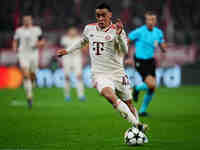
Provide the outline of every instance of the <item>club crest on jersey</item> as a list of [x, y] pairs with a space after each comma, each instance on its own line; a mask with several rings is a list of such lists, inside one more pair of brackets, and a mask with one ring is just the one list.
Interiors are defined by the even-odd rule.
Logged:
[[105, 36], [105, 40], [107, 40], [107, 41], [111, 40], [112, 37], [108, 34]]

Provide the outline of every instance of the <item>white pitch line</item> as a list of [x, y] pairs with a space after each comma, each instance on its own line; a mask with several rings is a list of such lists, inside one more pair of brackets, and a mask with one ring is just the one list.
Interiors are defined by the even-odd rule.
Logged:
[[1, 149], [0, 147], [0, 150], [32, 150], [34, 149], [29, 149], [17, 148], [9, 148]]
[[28, 104], [23, 101], [19, 100], [14, 100], [12, 101], [11, 101], [10, 105], [13, 106], [26, 106]]
[[[65, 105], [62, 104], [58, 104], [44, 103], [39, 103], [41, 102], [34, 103], [34, 102], [33, 100], [33, 105], [37, 107], [49, 107], [47, 106], [52, 107], [61, 107]], [[27, 104], [26, 100], [15, 100], [11, 101], [9, 105], [13, 107], [16, 107], [27, 106]]]

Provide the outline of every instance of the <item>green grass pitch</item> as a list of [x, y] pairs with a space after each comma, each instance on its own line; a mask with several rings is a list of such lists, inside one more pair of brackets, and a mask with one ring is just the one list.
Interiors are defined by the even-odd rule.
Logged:
[[[121, 117], [104, 98], [99, 96], [95, 89], [86, 89], [87, 102], [80, 102], [76, 97], [75, 89], [72, 90], [72, 96], [73, 100], [70, 102], [64, 102], [63, 89], [55, 88], [50, 88], [34, 89], [35, 95], [33, 110], [27, 110], [24, 93], [22, 88], [14, 90], [0, 90], [0, 150], [85, 150], [162, 150], [187, 150], [192, 149], [196, 150], [200, 149], [200, 86], [187, 86], [175, 89], [158, 88], [149, 109], [150, 117], [146, 118], [141, 118], [141, 120], [149, 124], [150, 128], [148, 133], [149, 143], [143, 146], [131, 147], [124, 144], [123, 137], [125, 130], [131, 126], [128, 122]], [[139, 107], [141, 102], [135, 106]]]

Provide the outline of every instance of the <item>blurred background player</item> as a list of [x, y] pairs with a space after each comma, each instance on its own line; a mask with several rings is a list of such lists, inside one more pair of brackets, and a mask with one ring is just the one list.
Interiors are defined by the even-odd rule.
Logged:
[[57, 51], [57, 55], [60, 56], [66, 55], [72, 53], [73, 51], [80, 50], [81, 47], [87, 43], [89, 43], [89, 51], [91, 60], [92, 72], [92, 76], [94, 85], [100, 94], [105, 97], [108, 102], [112, 104], [113, 108], [117, 109], [122, 115], [126, 119], [139, 129], [143, 131], [147, 129], [147, 125], [141, 123], [138, 116], [137, 111], [132, 104], [132, 96], [131, 96], [129, 80], [124, 70], [123, 61], [124, 53], [125, 55], [128, 51], [127, 39], [126, 34], [123, 28], [123, 25], [120, 19], [117, 19], [116, 23], [112, 25], [111, 17], [112, 19], [112, 11], [109, 5], [104, 2], [96, 7], [96, 17], [97, 23], [89, 24], [84, 29], [82, 38], [67, 49], [59, 50]]
[[143, 116], [147, 116], [148, 115], [146, 111], [149, 104], [153, 97], [156, 86], [156, 79], [155, 75], [156, 63], [154, 58], [155, 50], [159, 45], [163, 53], [164, 51], [165, 53], [167, 47], [165, 42], [164, 39], [163, 33], [159, 28], [155, 27], [155, 26], [157, 22], [157, 17], [155, 13], [150, 11], [149, 11], [145, 13], [145, 19], [146, 25], [144, 25], [130, 32], [128, 36], [130, 40], [135, 42], [135, 52], [134, 57], [135, 67], [142, 77], [144, 82], [141, 84], [135, 86], [134, 88], [133, 97], [136, 102], [138, 98], [139, 91], [144, 90], [148, 92], [144, 95], [144, 100], [141, 107], [139, 111], [139, 115]]
[[14, 36], [12, 46], [14, 51], [18, 53], [18, 57], [20, 66], [24, 76], [24, 87], [29, 108], [32, 108], [33, 99], [32, 86], [33, 88], [32, 81], [33, 77], [34, 79], [34, 74], [36, 71], [38, 67], [38, 48], [40, 48], [43, 44], [42, 36], [42, 32], [39, 26], [34, 26], [32, 22], [32, 16], [30, 15], [24, 15], [22, 18], [23, 24], [21, 27], [17, 28], [15, 33]]
[[[84, 85], [82, 79], [82, 52], [79, 50], [76, 51], [68, 55], [62, 57], [62, 61], [65, 77], [65, 99], [66, 101], [70, 101], [71, 100], [70, 93], [70, 74], [73, 72], [75, 75], [77, 80], [76, 85], [77, 92], [78, 96], [79, 99], [83, 101], [86, 99], [84, 93]], [[71, 26], [66, 33], [61, 39], [61, 45], [66, 49], [68, 49], [73, 43], [78, 41], [81, 37], [78, 30], [75, 26]]]

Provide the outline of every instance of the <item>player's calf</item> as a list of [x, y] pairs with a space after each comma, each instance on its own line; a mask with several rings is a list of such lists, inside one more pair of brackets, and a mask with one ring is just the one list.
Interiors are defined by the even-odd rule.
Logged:
[[129, 108], [130, 110], [134, 115], [139, 122], [139, 116], [137, 111], [135, 107], [133, 106], [132, 101], [133, 100], [129, 100], [125, 101], [125, 102]]
[[108, 87], [106, 87], [102, 89], [101, 94], [103, 96], [113, 105], [113, 107], [119, 111], [125, 119], [126, 119], [133, 125], [137, 125], [139, 122], [130, 110], [126, 103], [125, 104], [122, 100], [118, 99], [114, 92], [112, 88]]
[[133, 125], [141, 131], [144, 132], [148, 129], [148, 125], [146, 124], [144, 124], [139, 121], [139, 117], [138, 113], [136, 109], [133, 105], [131, 100], [128, 100], [124, 102], [128, 105], [129, 108], [136, 118], [138, 122], [139, 123], [135, 125]]
[[67, 102], [71, 101], [70, 92], [70, 79], [68, 75], [66, 75], [65, 78], [65, 87], [64, 87], [65, 101]]
[[29, 69], [22, 69], [24, 77], [24, 88], [26, 92], [27, 101], [28, 105], [28, 108], [32, 108], [32, 105], [33, 101], [32, 98], [33, 100], [32, 96], [33, 98], [32, 90], [32, 83], [30, 73], [28, 70]]
[[77, 77], [77, 91], [78, 97], [80, 101], [85, 101], [86, 99], [85, 95], [84, 94], [84, 86], [82, 78], [82, 76], [80, 73]]

